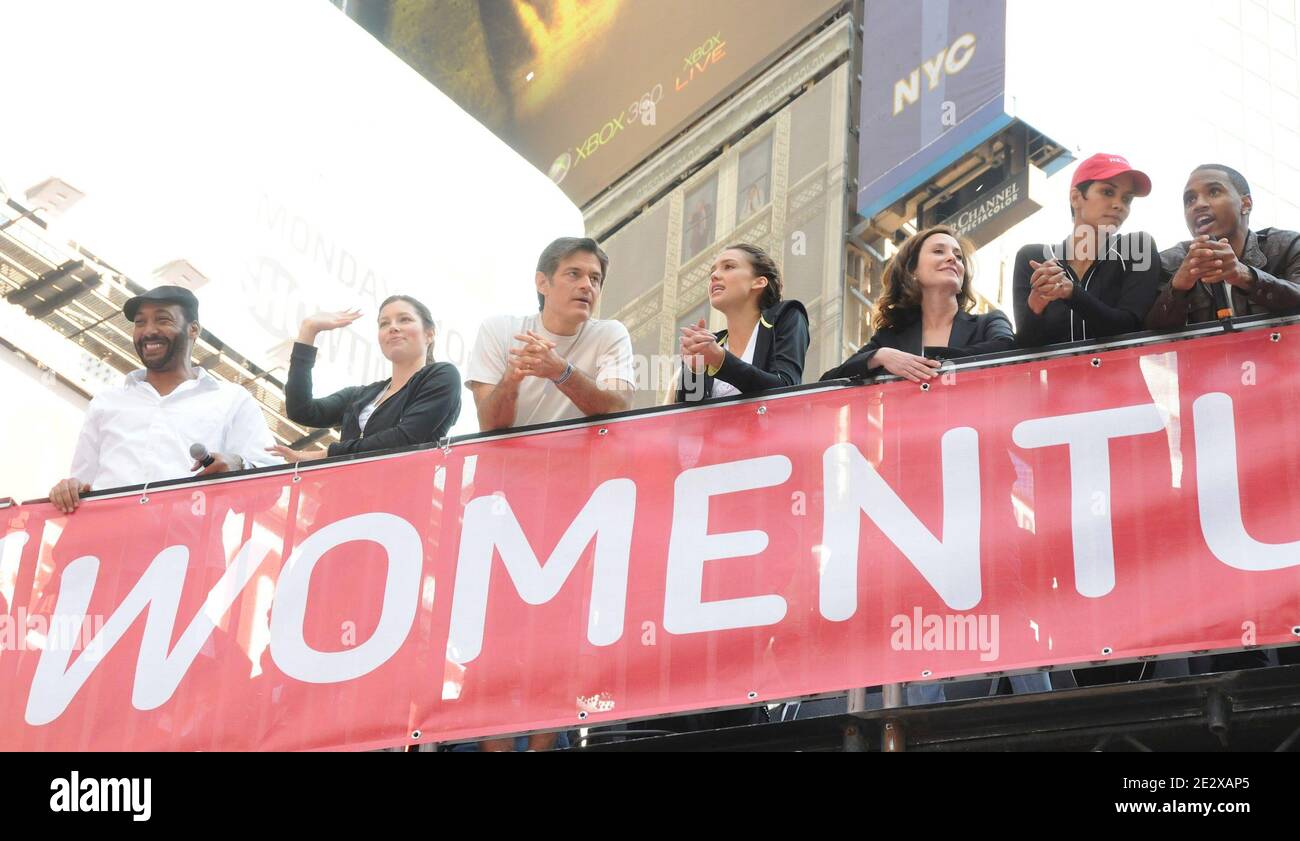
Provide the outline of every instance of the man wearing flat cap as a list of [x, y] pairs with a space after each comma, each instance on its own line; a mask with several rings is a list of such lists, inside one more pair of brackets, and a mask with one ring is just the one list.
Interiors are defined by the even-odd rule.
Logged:
[[[71, 476], [57, 483], [50, 492], [50, 501], [65, 514], [78, 508], [80, 493], [185, 477], [200, 469], [200, 476], [279, 462], [266, 451], [274, 443], [258, 405], [244, 388], [220, 380], [191, 363], [191, 351], [200, 332], [197, 297], [181, 286], [160, 286], [127, 301], [122, 310], [133, 326], [133, 345], [145, 368], [129, 373], [122, 386], [101, 392], [91, 401], [74, 455]], [[201, 444], [211, 456], [211, 463], [201, 464], [189, 455], [193, 444]]]

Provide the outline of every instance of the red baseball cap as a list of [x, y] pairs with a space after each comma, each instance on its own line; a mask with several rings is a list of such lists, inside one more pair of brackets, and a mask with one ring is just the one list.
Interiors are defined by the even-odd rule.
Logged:
[[1098, 153], [1086, 159], [1077, 167], [1072, 178], [1071, 187], [1075, 187], [1082, 182], [1094, 180], [1105, 180], [1124, 173], [1133, 173], [1137, 189], [1135, 195], [1139, 197], [1147, 196], [1151, 191], [1151, 180], [1146, 174], [1132, 167], [1124, 157], [1112, 154]]

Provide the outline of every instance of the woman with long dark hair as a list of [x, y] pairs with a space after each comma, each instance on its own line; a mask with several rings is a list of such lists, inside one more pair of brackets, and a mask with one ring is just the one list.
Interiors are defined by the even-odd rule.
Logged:
[[727, 327], [715, 334], [707, 329], [705, 319], [681, 329], [682, 378], [676, 393], [675, 402], [696, 402], [706, 399], [801, 384], [805, 356], [810, 341], [807, 312], [800, 301], [782, 299], [782, 279], [779, 267], [763, 249], [745, 242], [727, 246], [715, 259], [709, 277], [709, 299], [711, 306], [725, 316]]
[[904, 242], [886, 266], [883, 277], [883, 288], [873, 320], [875, 331], [868, 343], [841, 365], [825, 373], [821, 380], [893, 374], [918, 383], [932, 378], [944, 359], [1005, 351], [1014, 348], [1014, 336], [1008, 318], [997, 309], [977, 316], [969, 312], [975, 302], [972, 287], [971, 248], [964, 246], [954, 229], [941, 225], [920, 231]]
[[317, 313], [304, 320], [293, 348], [285, 391], [287, 416], [295, 422], [316, 427], [341, 427], [341, 441], [330, 445], [327, 451], [296, 451], [282, 445], [272, 448], [287, 460], [294, 462], [352, 453], [381, 450], [435, 442], [445, 436], [459, 415], [461, 404], [461, 377], [453, 364], [433, 361], [434, 321], [429, 309], [413, 297], [395, 294], [384, 301], [378, 314], [378, 337], [381, 350], [392, 366], [391, 378], [368, 385], [347, 387], [325, 397], [313, 399], [311, 373], [317, 353], [314, 343], [319, 333], [349, 325], [362, 315], [358, 310]]

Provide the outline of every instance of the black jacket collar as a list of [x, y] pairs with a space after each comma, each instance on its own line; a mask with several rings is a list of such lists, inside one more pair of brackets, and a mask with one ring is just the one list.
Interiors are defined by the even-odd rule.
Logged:
[[[966, 311], [958, 311], [954, 318], [947, 347], [963, 347], [969, 344], [976, 331], [978, 322], [978, 317]], [[911, 353], [920, 355], [924, 352], [922, 320], [918, 311], [916, 318], [897, 330], [902, 348]]]
[[[798, 309], [807, 317], [806, 309], [800, 301], [794, 300], [783, 300], [762, 311], [756, 329], [755, 336], [750, 340], [756, 342], [752, 359], [754, 364], [764, 368], [771, 353], [774, 339], [774, 328], [788, 309]], [[725, 328], [715, 334], [720, 341], [728, 335]]]

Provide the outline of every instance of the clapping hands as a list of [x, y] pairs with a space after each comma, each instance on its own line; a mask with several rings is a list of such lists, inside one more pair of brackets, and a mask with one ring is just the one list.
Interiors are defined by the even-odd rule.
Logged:
[[693, 372], [699, 373], [707, 367], [716, 369], [721, 366], [725, 358], [725, 351], [718, 342], [714, 334], [707, 329], [706, 321], [702, 318], [694, 325], [687, 325], [681, 329], [682, 336], [680, 343], [683, 361]]

